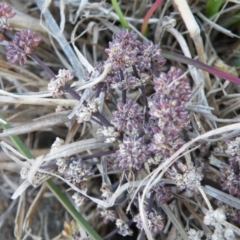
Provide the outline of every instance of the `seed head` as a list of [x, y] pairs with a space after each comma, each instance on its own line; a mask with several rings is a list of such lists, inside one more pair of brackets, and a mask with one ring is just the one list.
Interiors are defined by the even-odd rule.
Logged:
[[140, 71], [144, 71], [151, 70], [152, 67], [159, 71], [161, 70], [166, 61], [166, 59], [161, 55], [161, 51], [158, 45], [154, 45], [151, 41], [144, 41], [140, 46], [141, 51], [141, 55], [139, 56], [138, 57], [138, 61], [137, 65]]
[[204, 232], [202, 231], [198, 231], [194, 229], [190, 228], [192, 229], [189, 229], [188, 234], [188, 240], [198, 240], [202, 239], [203, 235], [204, 237]]
[[157, 160], [160, 161], [161, 159], [165, 159], [169, 157], [182, 146], [183, 146], [185, 142], [184, 141], [180, 136], [178, 131], [175, 130], [177, 129], [171, 128], [173, 129], [155, 127], [153, 130], [153, 137], [151, 138], [151, 142], [149, 145], [149, 151], [153, 152], [153, 153], [157, 154]]
[[120, 134], [115, 128], [111, 126], [107, 127], [103, 126], [103, 127], [98, 129], [97, 132], [98, 135], [106, 137], [106, 138], [105, 142], [108, 143], [112, 143], [116, 141]]
[[191, 94], [191, 89], [188, 78], [184, 75], [181, 69], [178, 69], [172, 66], [168, 72], [169, 73], [161, 73], [160, 76], [154, 79], [154, 88], [156, 92], [162, 95], [167, 95], [172, 97], [172, 99], [179, 99], [177, 100], [183, 103], [188, 102]]
[[77, 192], [76, 192], [72, 195], [72, 199], [73, 198], [75, 203], [77, 207], [81, 206], [85, 203], [86, 199], [85, 196], [84, 196], [81, 194]]
[[177, 186], [180, 190], [186, 189], [187, 190], [186, 192], [188, 196], [192, 196], [195, 191], [197, 191], [198, 187], [202, 184], [200, 183], [203, 177], [202, 171], [202, 167], [188, 166], [184, 165], [180, 162], [178, 162], [178, 168], [184, 173], [182, 174], [178, 173], [175, 167], [172, 167], [168, 172], [173, 180], [174, 180]]
[[62, 69], [60, 69], [58, 73], [59, 74], [54, 77], [56, 78], [51, 79], [49, 84], [48, 85], [48, 89], [50, 93], [51, 93], [53, 97], [58, 97], [59, 95], [63, 95], [65, 93], [63, 89], [66, 84], [67, 83], [72, 80], [75, 74], [74, 71]]
[[92, 99], [87, 99], [86, 101], [86, 105], [82, 104], [76, 113], [77, 119], [78, 122], [80, 123], [86, 121], [90, 121], [92, 114], [98, 111], [98, 108], [101, 104], [100, 98], [96, 98]]
[[100, 190], [102, 193], [101, 197], [104, 199], [109, 199], [112, 195], [113, 194], [111, 190], [110, 189], [109, 185], [105, 183], [103, 183], [100, 189]]
[[231, 166], [233, 167], [235, 167], [231, 165], [233, 164], [235, 165], [239, 165], [240, 157], [240, 137], [239, 137], [235, 138], [235, 139], [231, 141], [227, 141], [226, 144], [227, 144], [227, 148], [226, 153], [230, 156], [229, 161]]

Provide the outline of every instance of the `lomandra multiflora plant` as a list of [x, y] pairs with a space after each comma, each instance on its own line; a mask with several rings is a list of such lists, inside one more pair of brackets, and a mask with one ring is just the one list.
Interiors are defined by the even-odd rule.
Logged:
[[[90, 81], [93, 76], [97, 77], [102, 76], [107, 67], [107, 72], [100, 82], [90, 87], [96, 92], [92, 97], [84, 99], [81, 104], [75, 112], [75, 118], [80, 124], [93, 121], [99, 125], [97, 133], [105, 142], [109, 143], [109, 149], [101, 150], [93, 155], [88, 154], [57, 158], [52, 163], [45, 164], [44, 169], [49, 171], [49, 174], [37, 172], [31, 185], [38, 186], [53, 173], [64, 179], [68, 184], [74, 188], [73, 198], [77, 206], [83, 205], [87, 198], [88, 191], [86, 181], [90, 181], [97, 173], [87, 160], [97, 157], [102, 164], [106, 173], [114, 170], [116, 173], [113, 181], [103, 182], [100, 190], [102, 194], [99, 199], [109, 202], [118, 187], [128, 181], [134, 180], [135, 176], [152, 172], [160, 163], [164, 161], [181, 147], [185, 142], [181, 136], [182, 131], [191, 130], [189, 112], [186, 107], [191, 95], [191, 88], [187, 77], [181, 70], [173, 67], [166, 73], [161, 71], [166, 61], [161, 54], [161, 49], [150, 41], [140, 41], [135, 33], [126, 30], [122, 30], [115, 34], [106, 51], [108, 58], [96, 66], [93, 72], [86, 72], [86, 82]], [[81, 100], [80, 94], [69, 86], [74, 77], [74, 72], [69, 69], [60, 69], [56, 75], [34, 54], [34, 49], [40, 44], [41, 38], [35, 33], [29, 29], [22, 30], [15, 32], [10, 29], [8, 18], [15, 16], [10, 6], [5, 3], [0, 3], [2, 38], [10, 42], [6, 47], [6, 58], [12, 64], [19, 64], [24, 67], [28, 56], [34, 60], [49, 73], [51, 78], [47, 87], [54, 98], [69, 93], [77, 100]], [[105, 225], [113, 221], [116, 225], [117, 231], [110, 232], [107, 238], [117, 233], [123, 236], [134, 235], [131, 226], [135, 225], [140, 231], [143, 238], [144, 234], [142, 219], [139, 213], [139, 205], [138, 200], [125, 190], [120, 193], [114, 204], [109, 208], [99, 205], [97, 209]], [[160, 181], [154, 188], [150, 189], [145, 202], [147, 225], [152, 235], [156, 237], [160, 234], [166, 224], [167, 220], [160, 206], [171, 199], [171, 186], [164, 181]], [[175, 168], [170, 175], [176, 183], [180, 190], [192, 189], [187, 185], [195, 180], [197, 185], [201, 179], [198, 175], [193, 179], [183, 178], [184, 184], [179, 185], [177, 176], [181, 169]], [[125, 212], [127, 205], [132, 201], [130, 213], [124, 217], [117, 210], [120, 206]], [[55, 151], [64, 144], [64, 140], [57, 138], [52, 147], [52, 151]], [[27, 179], [31, 166], [23, 166], [20, 177]], [[102, 105], [107, 106], [111, 113], [109, 116], [104, 116], [99, 110]], [[140, 189], [138, 194], [142, 195]]]
[[[105, 148], [100, 148], [93, 153], [85, 152], [69, 156], [64, 155], [47, 162], [43, 161], [41, 166], [32, 174], [33, 163], [24, 163], [21, 172], [21, 178], [28, 179], [31, 173], [31, 185], [36, 187], [42, 184], [45, 180], [54, 176], [60, 178], [70, 186], [76, 206], [83, 206], [87, 202], [92, 201], [96, 203], [95, 207], [104, 225], [109, 225], [114, 229], [106, 228], [109, 232], [103, 239], [107, 239], [117, 234], [124, 236], [130, 235], [134, 239], [143, 239], [147, 227], [153, 238], [158, 239], [165, 235], [163, 231], [168, 221], [167, 204], [171, 204], [175, 201], [174, 194], [178, 193], [188, 197], [193, 197], [198, 191], [204, 176], [203, 171], [204, 167], [199, 161], [184, 163], [184, 159], [180, 158], [167, 172], [165, 176], [151, 188], [147, 189], [147, 194], [143, 195], [143, 188], [147, 183], [147, 179], [158, 166], [163, 163], [185, 144], [187, 139], [184, 135], [191, 131], [190, 114], [187, 108], [192, 92], [190, 84], [186, 75], [181, 69], [171, 66], [168, 71], [163, 72], [163, 67], [166, 61], [162, 55], [159, 46], [150, 41], [140, 41], [137, 34], [127, 30], [120, 30], [115, 34], [106, 51], [108, 56], [106, 60], [97, 64], [94, 70], [85, 74], [85, 85], [95, 94], [90, 94], [83, 98], [81, 92], [71, 87], [74, 77], [74, 72], [70, 69], [60, 69], [56, 74], [49, 68], [34, 53], [34, 49], [41, 43], [41, 37], [29, 29], [14, 32], [7, 21], [16, 15], [7, 3], [0, 3], [0, 14], [1, 40], [9, 41], [6, 47], [6, 58], [12, 64], [18, 64], [24, 66], [28, 57], [32, 59], [49, 74], [49, 83], [45, 86], [54, 98], [69, 94], [80, 103], [73, 109], [74, 119], [81, 125], [98, 128], [92, 136], [106, 143]], [[232, 155], [230, 168], [226, 166], [221, 169], [223, 190], [229, 191], [231, 195], [239, 196], [239, 167], [236, 162], [238, 152], [229, 150], [228, 154]], [[217, 237], [221, 235], [232, 236], [227, 228], [221, 227], [225, 219], [224, 210], [205, 212], [205, 224], [213, 226], [217, 229], [212, 236]], [[63, 239], [88, 239], [81, 237], [79, 226], [74, 222], [64, 224]], [[103, 176], [98, 196], [94, 195], [88, 187], [88, 183], [98, 177], [100, 171]], [[199, 239], [205, 234], [197, 229], [186, 229], [189, 239]], [[57, 138], [51, 147], [50, 153], [55, 153], [65, 145], [64, 139]], [[143, 198], [143, 211], [146, 215], [141, 214], [139, 201]], [[239, 147], [239, 143], [228, 143], [232, 145]], [[96, 165], [101, 166], [97, 171]]]

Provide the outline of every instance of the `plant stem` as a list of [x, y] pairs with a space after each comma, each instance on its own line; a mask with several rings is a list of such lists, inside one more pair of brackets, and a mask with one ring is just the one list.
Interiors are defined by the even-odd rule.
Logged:
[[37, 56], [33, 53], [32, 53], [28, 56], [31, 57], [41, 68], [42, 66], [42, 69], [48, 73], [52, 78], [55, 78], [55, 75], [53, 71]]
[[142, 24], [141, 30], [142, 34], [146, 36], [147, 31], [148, 21], [154, 12], [157, 8], [163, 1], [164, 0], [156, 0], [152, 5], [146, 14], [144, 18], [144, 20]]

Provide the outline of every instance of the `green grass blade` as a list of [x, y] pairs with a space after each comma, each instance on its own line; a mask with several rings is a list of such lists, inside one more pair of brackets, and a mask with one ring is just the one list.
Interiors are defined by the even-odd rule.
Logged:
[[67, 209], [69, 213], [81, 226], [89, 235], [91, 238], [92, 239], [98, 240], [102, 240], [102, 239], [93, 229], [88, 223], [79, 213], [71, 203], [64, 193], [63, 194], [55, 184], [50, 180], [49, 181], [48, 179], [47, 184], [50, 189], [58, 199], [63, 206]]
[[207, 0], [206, 5], [206, 16], [209, 18], [218, 12], [223, 2], [223, 0]]
[[124, 16], [118, 3], [117, 0], [111, 0], [113, 7], [115, 11], [119, 18], [119, 20], [123, 28], [129, 28], [127, 21], [126, 21]]
[[[14, 136], [10, 137], [11, 140], [20, 153], [21, 153], [27, 157], [28, 159], [32, 159], [34, 158], [30, 151], [28, 149], [18, 136]], [[0, 113], [0, 119], [2, 120], [1, 125], [4, 130], [10, 129], [11, 127], [6, 121], [5, 117], [3, 116], [1, 112]], [[6, 122], [6, 124], [5, 124], [2, 122]]]

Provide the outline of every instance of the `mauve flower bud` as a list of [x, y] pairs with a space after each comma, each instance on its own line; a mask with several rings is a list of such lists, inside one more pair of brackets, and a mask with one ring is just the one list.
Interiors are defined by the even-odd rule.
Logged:
[[22, 67], [25, 63], [27, 55], [30, 55], [36, 46], [40, 43], [41, 39], [40, 37], [35, 34], [37, 33], [30, 31], [32, 30], [26, 29], [28, 30], [22, 30], [18, 32], [14, 35], [13, 39], [6, 48], [7, 50], [6, 56], [8, 61], [14, 65], [17, 61]]
[[6, 3], [0, 3], [0, 28], [5, 29], [9, 29], [9, 26], [8, 19], [14, 17], [16, 13], [12, 11], [12, 10], [11, 6]]
[[138, 129], [140, 123], [143, 121], [144, 117], [143, 111], [142, 107], [138, 104], [133, 102], [132, 100], [128, 100], [128, 101], [125, 105], [123, 102], [119, 102], [117, 106], [118, 107], [118, 111], [113, 112], [113, 114], [114, 118], [113, 118], [112, 122], [116, 127], [118, 131], [121, 131], [126, 130], [131, 131], [135, 129]]
[[139, 53], [140, 49], [139, 48], [140, 41], [137, 40], [137, 34], [130, 32], [127, 31], [129, 30], [125, 30], [120, 32], [115, 35], [113, 41], [109, 43], [109, 48], [105, 50], [109, 57], [107, 61], [112, 63], [112, 68], [118, 70], [119, 68], [123, 70], [126, 68], [130, 67], [134, 64], [136, 63], [136, 58]]
[[8, 18], [10, 18], [14, 17], [16, 13], [14, 12], [13, 11], [11, 7], [11, 6], [4, 2], [5, 3], [0, 3], [0, 17], [4, 16]]
[[135, 135], [132, 135], [128, 137], [124, 137], [123, 142], [119, 145], [119, 149], [116, 153], [117, 158], [116, 161], [121, 169], [134, 169], [132, 168], [139, 170], [144, 162], [147, 161], [149, 156], [150, 156], [150, 152], [146, 143], [143, 137], [139, 137]]
[[[164, 226], [164, 216], [155, 212], [151, 212], [146, 214], [147, 216], [147, 222], [149, 229], [154, 237], [158, 232], [162, 231], [162, 230]], [[142, 230], [143, 228], [142, 220], [139, 214], [138, 214], [134, 216], [133, 221], [134, 222], [136, 222], [137, 229], [138, 228]]]

